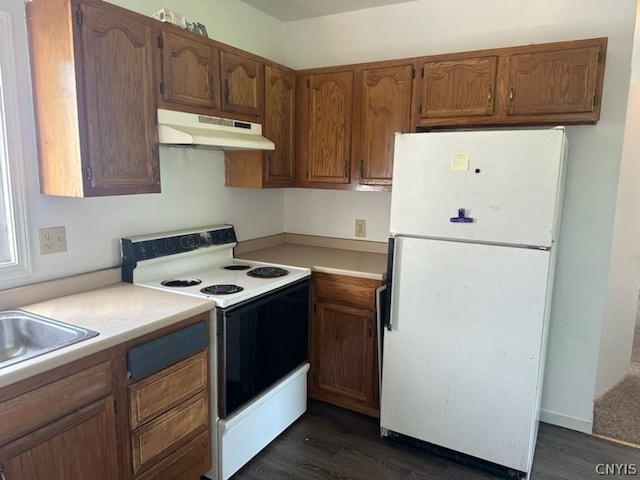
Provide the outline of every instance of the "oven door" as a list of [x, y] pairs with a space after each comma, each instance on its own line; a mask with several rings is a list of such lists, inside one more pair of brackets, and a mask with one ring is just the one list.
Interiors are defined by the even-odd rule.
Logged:
[[218, 377], [218, 412], [220, 418], [225, 418], [276, 383], [308, 359], [309, 303], [310, 280], [306, 279], [246, 302], [223, 309], [217, 309]]

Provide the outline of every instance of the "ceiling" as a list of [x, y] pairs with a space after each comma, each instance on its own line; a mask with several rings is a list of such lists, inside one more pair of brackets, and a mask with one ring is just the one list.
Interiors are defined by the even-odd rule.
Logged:
[[284, 22], [292, 21], [333, 14], [346, 12], [381, 6], [403, 3], [416, 0], [241, 0], [246, 3], [263, 12]]

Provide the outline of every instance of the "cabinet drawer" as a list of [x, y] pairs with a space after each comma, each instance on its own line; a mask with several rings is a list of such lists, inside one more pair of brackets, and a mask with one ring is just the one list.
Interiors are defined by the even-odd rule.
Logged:
[[208, 431], [204, 431], [191, 441], [181, 448], [165, 457], [150, 469], [141, 474], [136, 480], [181, 480], [196, 479], [201, 477], [202, 473], [210, 469], [211, 465], [210, 436]]
[[134, 473], [138, 473], [143, 467], [160, 459], [177, 447], [181, 446], [201, 432], [208, 429], [209, 423], [209, 413], [208, 396], [205, 390], [132, 432], [132, 449]]
[[0, 444], [10, 439], [31, 431], [40, 426], [110, 394], [112, 389], [112, 366], [110, 360], [74, 374], [32, 390], [0, 403], [0, 416], [2, 423], [0, 430]]
[[134, 384], [129, 386], [130, 408], [130, 423], [132, 429], [169, 409], [206, 388], [208, 375], [207, 361], [208, 351], [202, 351], [168, 368]]
[[375, 301], [376, 289], [381, 285], [380, 281], [355, 277], [318, 273], [314, 273], [314, 292], [316, 297], [330, 299], [355, 306], [359, 306], [371, 309], [375, 309]]

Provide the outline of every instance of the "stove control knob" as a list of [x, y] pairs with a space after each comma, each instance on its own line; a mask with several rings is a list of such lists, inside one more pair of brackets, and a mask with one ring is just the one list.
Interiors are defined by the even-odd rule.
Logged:
[[200, 236], [201, 240], [203, 241], [204, 245], [209, 246], [212, 244], [212, 237], [210, 233], [208, 232], [203, 232]]
[[199, 236], [195, 235], [188, 235], [181, 238], [181, 245], [183, 248], [190, 249], [196, 248], [199, 244]]

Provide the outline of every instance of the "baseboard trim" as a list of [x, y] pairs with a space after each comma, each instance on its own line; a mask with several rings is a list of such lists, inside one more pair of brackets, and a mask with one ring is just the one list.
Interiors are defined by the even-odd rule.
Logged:
[[568, 416], [563, 414], [546, 410], [540, 410], [540, 421], [572, 430], [577, 431], [591, 435], [593, 425], [592, 421], [575, 417]]

